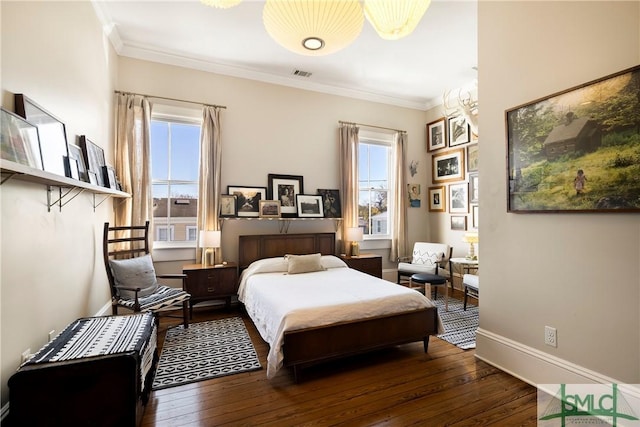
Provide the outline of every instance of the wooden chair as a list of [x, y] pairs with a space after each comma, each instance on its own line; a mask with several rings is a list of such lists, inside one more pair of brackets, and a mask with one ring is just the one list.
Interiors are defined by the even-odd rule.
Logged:
[[[173, 312], [182, 308], [183, 327], [188, 328], [188, 303], [191, 296], [185, 291], [186, 274], [170, 274], [156, 275], [149, 251], [149, 220], [143, 226], [124, 226], [110, 227], [108, 222], [104, 224], [103, 235], [103, 247], [104, 261], [111, 292], [112, 313], [117, 316], [119, 307], [123, 307], [136, 312], [153, 312], [156, 316]], [[161, 285], [157, 282], [157, 278], [182, 280], [182, 289]]]

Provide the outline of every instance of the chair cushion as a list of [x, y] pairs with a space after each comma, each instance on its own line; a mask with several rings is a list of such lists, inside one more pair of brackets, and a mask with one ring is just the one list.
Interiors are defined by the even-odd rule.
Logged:
[[448, 245], [436, 243], [416, 242], [414, 245], [412, 256], [412, 264], [421, 264], [433, 266], [443, 261], [449, 252]]
[[479, 290], [479, 277], [478, 275], [470, 274], [464, 274], [463, 277], [463, 284], [468, 287], [475, 290]]
[[[142, 312], [149, 311], [153, 311], [174, 310], [182, 305], [183, 302], [190, 300], [190, 294], [189, 294], [181, 289], [162, 285], [159, 285], [157, 291], [153, 294], [138, 299], [139, 300]], [[118, 300], [118, 304], [129, 308], [133, 310], [134, 302], [132, 299], [122, 299]]]
[[[116, 288], [142, 288], [138, 295], [140, 297], [147, 296], [156, 292], [158, 288], [158, 284], [151, 256], [146, 255], [140, 257], [118, 260], [109, 260], [109, 264], [114, 278]], [[133, 299], [136, 294], [132, 291], [118, 289], [118, 295], [122, 298], [129, 299]]]
[[429, 283], [433, 285], [438, 285], [446, 283], [446, 278], [440, 275], [423, 273], [420, 273], [411, 275], [411, 281], [422, 284]]
[[398, 272], [404, 275], [409, 275], [418, 273], [422, 273], [435, 274], [436, 270], [436, 266], [434, 265], [417, 264], [402, 262], [398, 263]]

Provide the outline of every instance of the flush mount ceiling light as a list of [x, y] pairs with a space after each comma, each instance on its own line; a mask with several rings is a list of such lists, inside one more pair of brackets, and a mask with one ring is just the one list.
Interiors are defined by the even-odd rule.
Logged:
[[263, 12], [263, 21], [268, 34], [278, 43], [289, 50], [299, 54], [314, 56], [321, 56], [339, 51], [354, 41], [361, 32], [364, 20], [362, 8], [358, 0], [267, 0]]
[[415, 28], [430, 5], [431, 0], [364, 0], [364, 9], [365, 15], [376, 31], [381, 38], [389, 40], [397, 40], [410, 34]]
[[200, 0], [201, 2], [202, 3], [208, 6], [225, 9], [230, 8], [237, 5], [242, 1], [240, 0]]

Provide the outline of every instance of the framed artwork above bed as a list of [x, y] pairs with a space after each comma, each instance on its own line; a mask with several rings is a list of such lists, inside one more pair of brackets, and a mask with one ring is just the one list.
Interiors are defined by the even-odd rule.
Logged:
[[296, 196], [304, 193], [303, 184], [303, 176], [294, 175], [268, 174], [268, 198], [272, 200], [279, 200], [281, 204], [281, 213], [282, 217], [296, 217], [297, 213]]

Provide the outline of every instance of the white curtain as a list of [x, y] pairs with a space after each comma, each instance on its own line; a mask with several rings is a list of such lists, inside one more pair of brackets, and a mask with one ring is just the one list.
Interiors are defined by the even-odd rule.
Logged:
[[393, 204], [394, 210], [391, 214], [392, 221], [390, 225], [391, 243], [391, 247], [389, 260], [392, 262], [397, 262], [399, 257], [406, 257], [407, 245], [407, 216], [408, 202], [406, 176], [405, 177], [406, 157], [405, 150], [407, 137], [406, 132], [396, 132], [393, 150], [394, 168], [394, 176], [393, 189], [394, 199]]
[[[203, 110], [203, 118], [200, 141], [199, 191], [198, 206], [198, 230], [212, 231], [219, 230], [219, 216], [221, 185], [221, 169], [222, 159], [220, 123], [220, 107], [205, 106]], [[221, 248], [215, 248], [214, 253], [215, 260], [222, 260]], [[201, 248], [199, 248], [196, 259], [201, 259]]]
[[[342, 195], [342, 214], [343, 218], [342, 229], [342, 236], [346, 236], [346, 229], [352, 227], [358, 227], [358, 168], [359, 128], [354, 124], [345, 124], [340, 125], [339, 132], [340, 156], [340, 169], [341, 173], [340, 186], [340, 191]], [[343, 247], [343, 253], [349, 253], [346, 247]], [[342, 245], [346, 244], [343, 239]]]
[[144, 96], [129, 94], [117, 94], [116, 107], [115, 133], [116, 137], [115, 146], [115, 167], [116, 173], [121, 182], [123, 191], [131, 194], [131, 198], [123, 199], [114, 202], [115, 218], [115, 226], [144, 225], [145, 221], [153, 222], [152, 207], [151, 174], [150, 132], [150, 104]]

